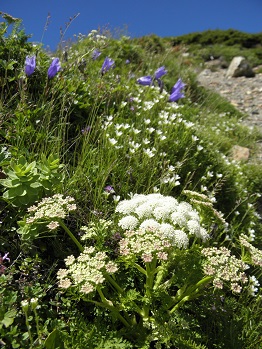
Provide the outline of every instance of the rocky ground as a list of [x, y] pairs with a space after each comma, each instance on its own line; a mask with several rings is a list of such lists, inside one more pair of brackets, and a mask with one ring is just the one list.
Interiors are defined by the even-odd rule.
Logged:
[[252, 155], [252, 160], [262, 162], [262, 73], [258, 73], [253, 77], [248, 78], [246, 77], [226, 77], [227, 69], [218, 68], [216, 71], [209, 69], [204, 69], [198, 76], [198, 80], [201, 85], [209, 89], [214, 90], [227, 99], [246, 116], [243, 120], [243, 123], [250, 128], [256, 127], [261, 132], [261, 136], [257, 143], [257, 153]]

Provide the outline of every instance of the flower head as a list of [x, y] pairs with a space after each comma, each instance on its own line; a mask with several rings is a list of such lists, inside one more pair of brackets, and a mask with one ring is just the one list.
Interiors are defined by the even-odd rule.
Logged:
[[139, 83], [139, 84], [144, 86], [148, 86], [152, 85], [153, 80], [152, 80], [151, 76], [145, 76], [143, 77], [142, 77], [138, 79], [137, 78], [137, 83]]
[[185, 86], [185, 85], [180, 78], [175, 85], [173, 87], [171, 91], [171, 93], [169, 99], [170, 102], [174, 102], [178, 100], [179, 99], [184, 97], [184, 95], [181, 91]]
[[25, 62], [25, 74], [28, 76], [32, 75], [34, 73], [36, 65], [36, 57], [34, 56], [31, 57], [27, 56]]
[[158, 68], [155, 72], [153, 77], [149, 76], [145, 76], [138, 79], [137, 78], [137, 83], [141, 84], [139, 85], [144, 85], [144, 86], [148, 85], [149, 86], [153, 84], [154, 80], [157, 80], [159, 87], [163, 88], [163, 83], [160, 79], [161, 77], [167, 73], [167, 71], [163, 65], [162, 67]]
[[110, 185], [107, 185], [104, 189], [105, 192], [111, 194], [115, 193], [115, 192], [114, 188]]
[[161, 67], [156, 70], [154, 76], [156, 80], [157, 78], [157, 80], [161, 78], [161, 77], [167, 73], [167, 71], [163, 65], [162, 67]]
[[60, 66], [59, 58], [54, 58], [48, 70], [48, 78], [50, 79], [54, 77], [61, 69], [61, 64]]
[[115, 63], [114, 60], [113, 60], [110, 58], [106, 57], [104, 61], [101, 69], [101, 73], [103, 74], [109, 70], [113, 67]]
[[92, 54], [92, 59], [95, 60], [101, 55], [101, 52], [99, 50], [95, 49]]

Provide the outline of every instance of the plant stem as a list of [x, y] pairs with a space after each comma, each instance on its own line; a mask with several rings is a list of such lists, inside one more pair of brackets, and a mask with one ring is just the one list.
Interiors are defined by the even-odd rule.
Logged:
[[27, 328], [30, 341], [30, 345], [31, 343], [30, 347], [32, 347], [33, 341], [33, 339], [30, 328], [31, 327], [29, 323], [27, 311], [25, 311], [25, 315], [26, 323]]
[[144, 318], [148, 318], [149, 317], [150, 305], [150, 300], [152, 296], [152, 291], [154, 280], [155, 272], [157, 261], [157, 260], [155, 257], [152, 262], [148, 263], [146, 263], [146, 276], [145, 291], [145, 295], [147, 299], [145, 304], [142, 310], [142, 315]]
[[106, 274], [104, 275], [107, 281], [121, 294], [125, 293], [124, 292], [124, 291], [118, 284], [110, 275]]
[[83, 247], [80, 243], [68, 228], [64, 223], [62, 220], [58, 220], [58, 221], [61, 226], [67, 233], [72, 240], [77, 246], [79, 248], [80, 252], [83, 252], [84, 248]]
[[105, 297], [100, 287], [98, 286], [96, 286], [96, 288], [99, 294], [102, 301], [102, 304], [101, 302], [91, 301], [94, 303], [100, 306], [104, 307], [108, 309], [115, 314], [118, 318], [126, 327], [130, 327], [130, 325], [127, 321], [119, 312], [115, 307], [112, 302], [109, 302]]
[[176, 305], [171, 309], [169, 313], [171, 314], [174, 312], [185, 303], [185, 302], [197, 297], [198, 296], [200, 291], [213, 279], [213, 276], [208, 276], [202, 279], [194, 285], [186, 290], [184, 294], [182, 292], [181, 298], [177, 300]]

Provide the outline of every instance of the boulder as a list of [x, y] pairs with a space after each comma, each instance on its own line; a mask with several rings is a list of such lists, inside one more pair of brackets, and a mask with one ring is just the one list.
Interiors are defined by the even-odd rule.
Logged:
[[242, 76], [249, 77], [253, 77], [256, 75], [255, 74], [248, 62], [244, 57], [238, 56], [239, 57], [234, 57], [229, 66], [226, 75], [226, 77], [238, 77]]
[[250, 156], [250, 152], [249, 148], [244, 147], [236, 145], [232, 148], [231, 152], [232, 158], [237, 161], [246, 161], [248, 160]]
[[210, 69], [213, 70], [220, 69], [224, 69], [228, 68], [229, 65], [224, 58], [224, 57], [220, 56], [222, 57], [220, 57], [216, 59], [212, 59], [206, 62], [205, 63], [205, 67]]

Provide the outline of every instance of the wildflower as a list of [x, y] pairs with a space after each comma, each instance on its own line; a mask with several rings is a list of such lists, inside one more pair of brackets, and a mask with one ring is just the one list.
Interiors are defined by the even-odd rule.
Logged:
[[113, 187], [109, 185], [107, 185], [104, 189], [105, 192], [110, 194], [111, 193], [115, 193], [115, 191]]
[[175, 85], [173, 87], [171, 91], [171, 93], [169, 99], [170, 102], [174, 102], [178, 100], [179, 99], [184, 97], [184, 95], [181, 91], [185, 86], [185, 85], [180, 78]]
[[128, 64], [130, 63], [130, 60], [128, 58], [125, 63]]
[[68, 196], [64, 199], [62, 194], [56, 194], [51, 197], [47, 197], [42, 199], [43, 200], [36, 205], [38, 206], [33, 206], [33, 211], [30, 207], [28, 211], [33, 213], [26, 220], [27, 224], [31, 224], [40, 221], [44, 220], [49, 221], [48, 228], [52, 230], [56, 228], [58, 223], [53, 218], [63, 219], [67, 216], [70, 211], [76, 210], [76, 205], [72, 202], [75, 202], [73, 198]]
[[59, 223], [55, 221], [51, 221], [47, 226], [49, 229], [50, 230], [54, 230], [59, 227]]
[[155, 73], [154, 76], [156, 80], [160, 79], [161, 77], [167, 73], [167, 69], [166, 71], [164, 66], [163, 66], [159, 68], [158, 68]]
[[48, 78], [50, 79], [54, 77], [61, 69], [61, 64], [60, 66], [59, 58], [54, 58], [48, 70]]
[[92, 54], [92, 59], [95, 60], [101, 55], [101, 52], [99, 50], [95, 49]]
[[149, 86], [153, 84], [154, 80], [156, 80], [157, 81], [160, 88], [163, 88], [163, 83], [160, 79], [161, 77], [167, 73], [164, 66], [158, 68], [155, 72], [153, 77], [149, 76], [145, 76], [138, 79], [137, 78], [137, 83], [139, 83], [141, 85], [147, 85]]
[[142, 77], [138, 79], [137, 78], [137, 83], [139, 83], [139, 84], [144, 86], [148, 86], [152, 85], [153, 80], [152, 80], [151, 76], [145, 76], [143, 77]]
[[231, 255], [230, 250], [224, 247], [218, 248], [212, 247], [210, 248], [205, 248], [200, 252], [206, 257], [206, 261], [204, 262], [204, 266], [203, 270], [205, 274], [214, 277], [213, 282], [213, 287], [222, 289], [224, 284], [229, 284], [231, 290], [235, 293], [240, 293], [242, 289], [240, 283], [246, 284], [248, 280], [246, 275], [244, 271], [249, 268], [243, 261], [239, 260], [233, 255]]
[[36, 65], [36, 57], [34, 56], [31, 57], [27, 56], [25, 62], [25, 74], [28, 76], [32, 75], [34, 73]]
[[4, 261], [5, 260], [9, 262], [10, 262], [10, 258], [7, 257], [9, 253], [8, 251], [7, 254], [6, 252], [2, 258], [1, 253], [0, 256], [0, 262]]
[[117, 265], [113, 262], [109, 260], [105, 252], [95, 252], [95, 247], [85, 247], [84, 251], [76, 258], [70, 256], [65, 259], [65, 263], [67, 267], [67, 270], [63, 269], [58, 271], [57, 276], [59, 283], [59, 287], [65, 289], [71, 287], [69, 286], [77, 287], [80, 292], [87, 294], [95, 291], [96, 287], [103, 283], [105, 280], [105, 275], [115, 273], [118, 269]]
[[101, 73], [102, 75], [113, 67], [115, 63], [113, 60], [107, 57], [106, 57], [104, 61], [101, 69]]
[[22, 310], [25, 312], [27, 312], [29, 308], [29, 304], [28, 300], [22, 300], [21, 302]]
[[138, 223], [138, 219], [135, 217], [131, 215], [130, 215], [123, 217], [118, 223], [118, 224], [122, 229], [127, 230], [132, 229], [130, 230], [135, 229]]
[[10, 259], [6, 256], [8, 256], [9, 252], [5, 254], [4, 254], [3, 258], [0, 253], [0, 275], [4, 273], [6, 269], [6, 266], [3, 265], [3, 263], [5, 260], [9, 262], [10, 262]]
[[38, 302], [38, 298], [32, 298], [30, 301], [31, 309], [34, 310], [37, 308]]

